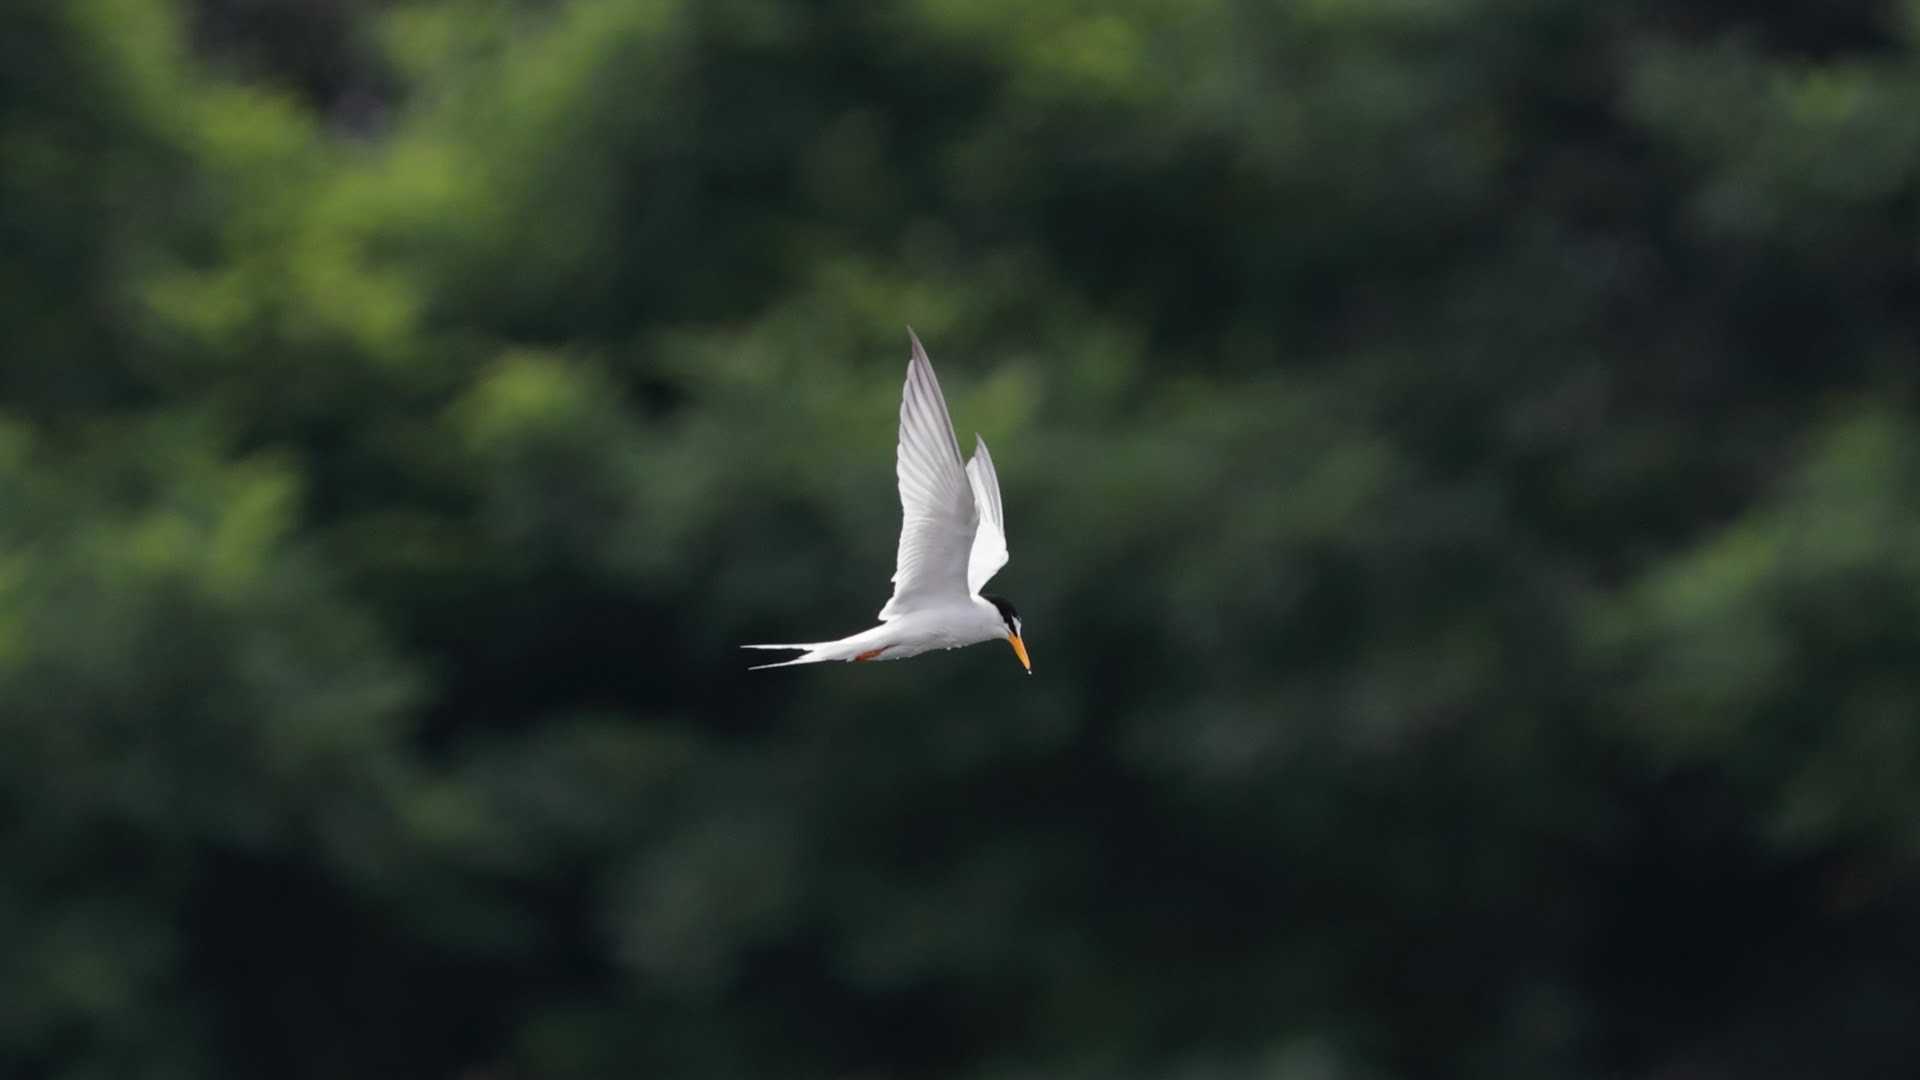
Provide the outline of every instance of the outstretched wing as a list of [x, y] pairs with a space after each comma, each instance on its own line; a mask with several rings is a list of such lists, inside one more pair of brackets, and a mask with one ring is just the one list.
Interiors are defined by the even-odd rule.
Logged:
[[911, 350], [901, 407], [896, 469], [903, 514], [892, 597], [879, 613], [882, 622], [914, 610], [966, 602], [969, 595], [969, 560], [979, 521], [973, 484], [963, 466], [944, 398], [924, 348], [910, 327]]
[[996, 470], [984, 439], [976, 433], [976, 450], [966, 469], [972, 489], [979, 524], [971, 545], [967, 571], [967, 584], [970, 592], [977, 594], [1009, 559], [1000, 489]]

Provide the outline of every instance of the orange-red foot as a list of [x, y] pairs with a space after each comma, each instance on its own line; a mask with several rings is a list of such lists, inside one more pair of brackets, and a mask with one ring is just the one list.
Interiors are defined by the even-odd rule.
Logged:
[[855, 661], [858, 662], [872, 661], [892, 646], [888, 645], [864, 652], [856, 655]]

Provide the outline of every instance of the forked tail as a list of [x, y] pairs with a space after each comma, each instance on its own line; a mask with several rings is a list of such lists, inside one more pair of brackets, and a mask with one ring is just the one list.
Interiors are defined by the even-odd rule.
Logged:
[[803, 664], [823, 662], [833, 658], [822, 654], [820, 647], [821, 643], [809, 644], [754, 644], [740, 646], [745, 649], [768, 650], [801, 650], [804, 655], [781, 662], [752, 666], [747, 670], [758, 670]]

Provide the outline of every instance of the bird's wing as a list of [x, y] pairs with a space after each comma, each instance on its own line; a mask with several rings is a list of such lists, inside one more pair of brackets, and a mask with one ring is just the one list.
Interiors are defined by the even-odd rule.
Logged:
[[976, 433], [976, 450], [966, 469], [971, 485], [979, 524], [971, 545], [967, 571], [967, 584], [970, 592], [977, 594], [1009, 559], [1000, 489], [996, 470], [984, 439]]
[[892, 597], [878, 615], [883, 622], [913, 610], [965, 602], [969, 596], [968, 581], [969, 556], [979, 519], [971, 484], [964, 469], [944, 398], [924, 348], [909, 327], [912, 347], [902, 399], [897, 456], [897, 476], [903, 515]]

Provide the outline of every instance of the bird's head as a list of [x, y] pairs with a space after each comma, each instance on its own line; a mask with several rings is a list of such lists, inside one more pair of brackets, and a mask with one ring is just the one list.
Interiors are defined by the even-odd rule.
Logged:
[[997, 610], [1004, 624], [1007, 639], [1016, 655], [1029, 675], [1033, 672], [1028, 654], [1021, 635], [1022, 626], [1020, 617], [1010, 602], [1000, 597], [983, 594], [982, 598], [992, 604]]

